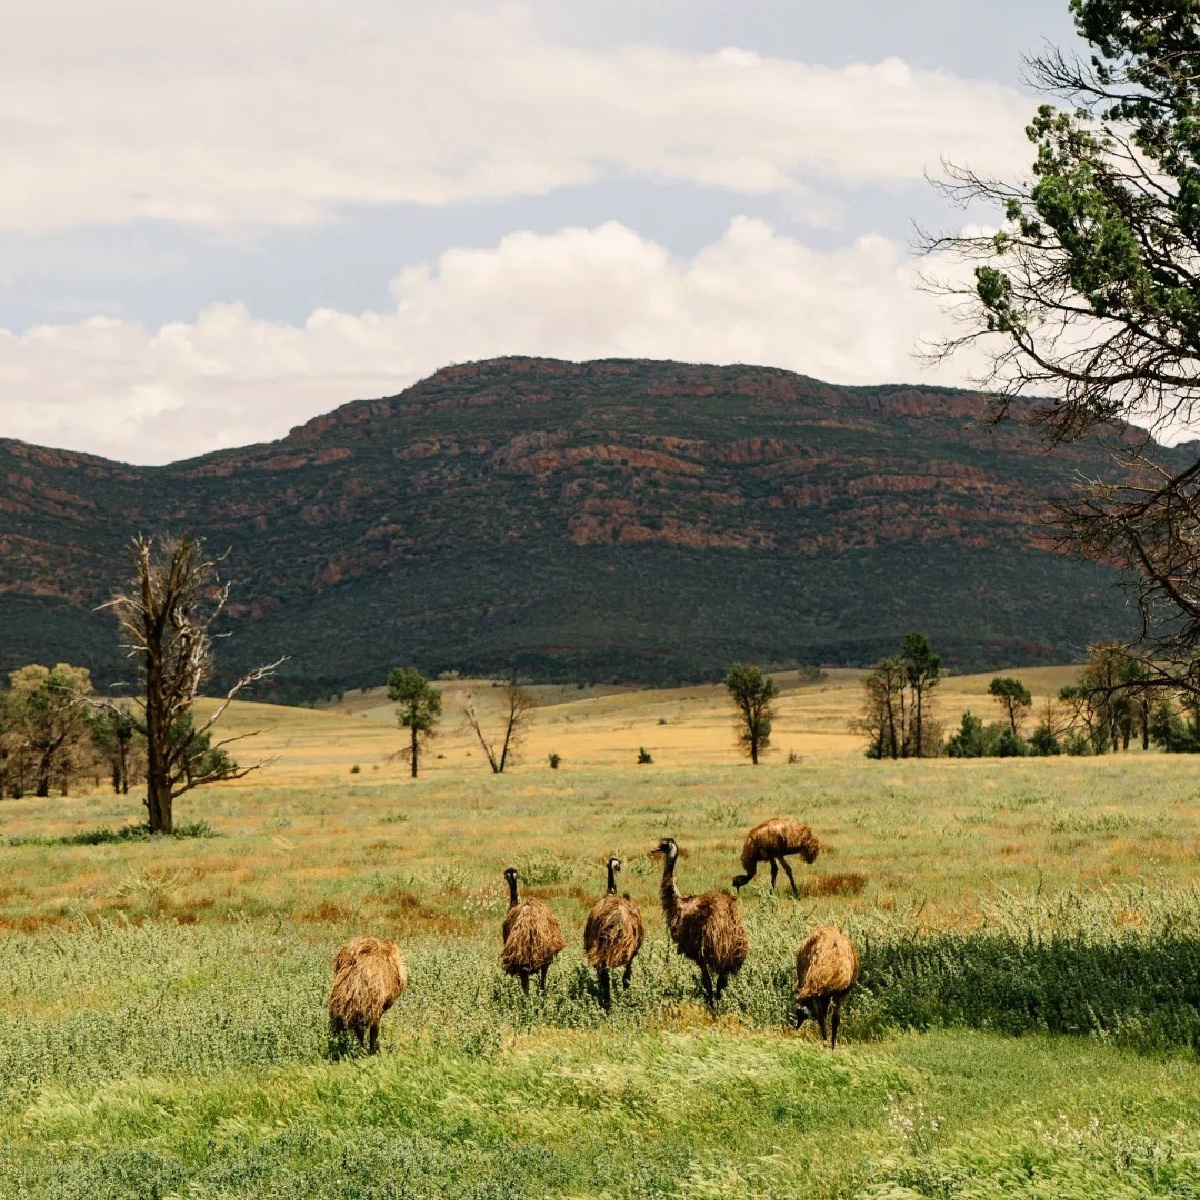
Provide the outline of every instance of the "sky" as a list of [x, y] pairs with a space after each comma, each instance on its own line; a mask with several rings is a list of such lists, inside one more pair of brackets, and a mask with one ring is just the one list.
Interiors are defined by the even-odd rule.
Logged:
[[1023, 54], [1075, 44], [1065, 0], [840, 0], [529, 0], [525, 3], [388, 0], [42, 0], [6, 17], [0, 58], [0, 435], [148, 464], [284, 436], [290, 428], [352, 399], [394, 394], [443, 365], [508, 353], [581, 358], [629, 356], [775, 365], [839, 383], [968, 383], [982, 363], [971, 355], [930, 370], [916, 352], [950, 328], [939, 301], [915, 285], [931, 265], [913, 257], [913, 224], [949, 231], [989, 217], [949, 209], [928, 182], [946, 160], [1011, 179], [1026, 176], [1032, 152], [1022, 132], [1038, 101], [1022, 84]]

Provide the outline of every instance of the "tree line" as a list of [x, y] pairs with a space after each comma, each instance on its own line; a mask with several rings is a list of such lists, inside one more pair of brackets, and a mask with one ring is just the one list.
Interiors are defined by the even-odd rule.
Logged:
[[999, 712], [998, 720], [988, 721], [969, 710], [961, 714], [959, 726], [949, 737], [933, 710], [935, 691], [943, 677], [940, 659], [924, 634], [906, 636], [898, 653], [880, 660], [863, 679], [863, 704], [851, 727], [868, 738], [867, 756], [875, 759], [947, 756], [960, 758], [1077, 755], [1095, 755], [1155, 747], [1169, 753], [1200, 753], [1200, 698], [1185, 681], [1172, 686], [1138, 654], [1114, 641], [1092, 646], [1074, 681], [1062, 686], [1056, 694], [1046, 698], [1033, 728], [1028, 728], [1034, 697], [1023, 681], [1013, 676], [995, 676], [987, 689]]

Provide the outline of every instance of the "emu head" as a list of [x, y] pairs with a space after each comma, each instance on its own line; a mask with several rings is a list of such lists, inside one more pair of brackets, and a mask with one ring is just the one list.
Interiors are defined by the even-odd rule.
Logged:
[[808, 1002], [798, 1000], [796, 1006], [795, 1017], [797, 1029], [801, 1028], [804, 1022], [808, 1020], [816, 1020], [816, 1015]]
[[735, 889], [740, 891], [741, 886], [747, 885], [752, 877], [748, 874], [739, 874], [732, 878], [732, 885]]
[[651, 853], [657, 855], [662, 855], [669, 866], [673, 867], [679, 855], [679, 848], [677, 842], [672, 838], [664, 838], [655, 849]]
[[621, 862], [620, 858], [616, 856], [611, 856], [607, 864], [608, 869], [615, 872], [619, 872], [621, 869]]
[[510, 866], [504, 870], [503, 875], [510, 886], [515, 885], [518, 879], [518, 873], [517, 868]]

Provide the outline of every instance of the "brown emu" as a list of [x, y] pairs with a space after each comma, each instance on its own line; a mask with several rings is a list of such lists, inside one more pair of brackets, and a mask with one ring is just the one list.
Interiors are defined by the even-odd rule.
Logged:
[[355, 1034], [361, 1047], [369, 1029], [368, 1052], [376, 1054], [380, 1019], [407, 987], [407, 971], [398, 946], [394, 943], [369, 936], [353, 938], [340, 949], [334, 961], [334, 979], [329, 998], [330, 1027], [332, 1035], [337, 1036], [348, 1030]]
[[518, 895], [518, 872], [513, 866], [503, 871], [510, 890], [510, 903], [502, 928], [503, 945], [501, 962], [506, 974], [519, 976], [523, 992], [528, 993], [530, 975], [536, 972], [540, 974], [540, 988], [544, 992], [549, 966], [564, 946], [560, 925], [552, 910], [541, 900], [534, 898], [520, 899]]
[[859, 957], [853, 943], [837, 928], [822, 926], [813, 931], [801, 946], [797, 954], [796, 1023], [799, 1029], [806, 1019], [817, 1019], [823, 1041], [826, 1036], [826, 1015], [831, 1017], [830, 1049], [836, 1048], [841, 1002], [859, 977]]
[[[737, 974], [749, 953], [749, 939], [741, 919], [736, 899], [728, 892], [714, 889], [699, 895], [681, 897], [674, 881], [674, 869], [680, 851], [675, 839], [663, 839], [654, 852], [663, 855], [661, 900], [670, 935], [678, 952], [699, 965], [702, 983], [710, 1008], [719, 1002], [730, 974]], [[712, 977], [716, 974], [715, 990]]]
[[627, 990], [630, 985], [633, 963], [643, 943], [644, 931], [640, 910], [627, 894], [618, 896], [615, 876], [621, 867], [620, 859], [614, 856], [607, 861], [608, 874], [607, 893], [591, 909], [584, 929], [584, 947], [588, 963], [597, 970], [601, 1005], [607, 1010], [611, 1004], [611, 990], [610, 971], [623, 968], [622, 987]]
[[788, 877], [794, 896], [799, 896], [796, 882], [786, 856], [797, 852], [810, 865], [819, 855], [819, 842], [809, 826], [789, 818], [777, 817], [763, 822], [751, 829], [746, 838], [741, 855], [741, 861], [745, 873], [735, 876], [732, 881], [734, 888], [739, 889], [753, 879], [759, 862], [769, 862], [771, 870], [771, 888], [775, 887], [780, 863]]

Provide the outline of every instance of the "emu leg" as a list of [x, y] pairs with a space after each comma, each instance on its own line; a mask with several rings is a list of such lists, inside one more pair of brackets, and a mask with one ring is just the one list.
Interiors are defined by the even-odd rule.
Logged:
[[710, 1007], [714, 1007], [713, 983], [707, 965], [701, 961], [700, 965], [701, 979], [707, 1002]]
[[369, 1031], [369, 1036], [368, 1051], [371, 1055], [378, 1053], [378, 1043], [379, 1027], [377, 1023], [371, 1025]]
[[721, 972], [718, 976], [716, 988], [716, 999], [719, 1004], [727, 983], [727, 973]]
[[792, 871], [786, 857], [782, 857], [780, 861], [789, 880], [793, 894], [796, 898], [800, 898], [796, 882]]
[[607, 1011], [611, 1005], [611, 989], [610, 974], [608, 969], [600, 966], [597, 970], [599, 986], [599, 997], [601, 1006]]
[[835, 997], [832, 1002], [831, 1007], [831, 1039], [830, 1046], [831, 1050], [835, 1049], [836, 1045], [840, 1021], [840, 998]]
[[828, 997], [819, 997], [816, 1001], [816, 1010], [818, 1022], [823, 1043], [827, 1037], [826, 1017], [829, 1006], [829, 1001]]
[[523, 993], [528, 995], [529, 989], [529, 971], [522, 970], [519, 974], [520, 982]]
[[354, 1028], [354, 1032], [360, 1048], [363, 1046], [365, 1029], [360, 1025], [356, 1025]]
[[624, 990], [628, 990], [631, 983], [633, 964], [632, 959], [625, 967], [622, 980], [622, 985]]
[[772, 890], [775, 888], [778, 874], [778, 864], [775, 858], [770, 858], [771, 878], [771, 886]]
[[541, 992], [544, 993], [546, 989], [548, 965], [541, 967], [540, 974], [539, 987]]

